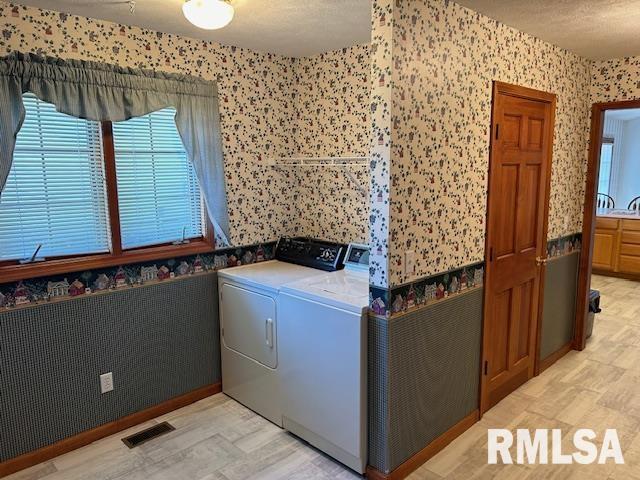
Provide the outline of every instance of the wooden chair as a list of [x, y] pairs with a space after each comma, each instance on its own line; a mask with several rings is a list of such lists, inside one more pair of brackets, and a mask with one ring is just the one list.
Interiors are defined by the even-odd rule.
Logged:
[[606, 194], [602, 193], [598, 193], [597, 196], [597, 207], [598, 209], [607, 208], [615, 208], [615, 203], [614, 199], [610, 196]]
[[640, 196], [637, 196], [630, 202], [628, 206], [628, 210], [637, 211], [639, 211], [640, 209]]

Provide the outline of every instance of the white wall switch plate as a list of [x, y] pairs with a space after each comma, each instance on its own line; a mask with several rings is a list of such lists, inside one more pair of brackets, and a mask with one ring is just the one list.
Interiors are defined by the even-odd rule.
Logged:
[[113, 380], [113, 376], [112, 372], [109, 372], [104, 374], [100, 375], [100, 381], [101, 393], [103, 394], [114, 390]]
[[405, 268], [405, 274], [410, 276], [415, 274], [416, 266], [416, 258], [415, 251], [410, 250], [405, 252], [405, 260], [404, 264]]

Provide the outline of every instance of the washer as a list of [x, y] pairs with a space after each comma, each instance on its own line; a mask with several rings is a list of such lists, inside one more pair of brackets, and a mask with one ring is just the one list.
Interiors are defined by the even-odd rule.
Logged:
[[367, 321], [367, 309], [369, 301], [368, 262], [368, 247], [360, 245], [351, 245], [347, 254], [347, 268], [343, 271], [303, 279], [281, 286], [279, 300], [279, 313], [280, 367], [278, 372], [282, 401], [283, 427], [360, 473], [364, 473], [367, 460], [367, 420], [366, 389], [367, 367], [366, 357]]
[[[276, 250], [276, 256], [287, 260], [275, 260], [222, 270], [218, 274], [220, 309], [221, 349], [223, 392], [279, 426], [282, 426], [282, 412], [277, 373], [280, 364], [279, 353], [279, 318], [278, 295], [282, 285], [306, 278], [320, 277], [327, 273], [317, 268], [330, 269], [342, 265], [345, 251], [345, 246], [306, 239], [281, 239]], [[318, 268], [290, 263], [291, 261], [319, 267]]]

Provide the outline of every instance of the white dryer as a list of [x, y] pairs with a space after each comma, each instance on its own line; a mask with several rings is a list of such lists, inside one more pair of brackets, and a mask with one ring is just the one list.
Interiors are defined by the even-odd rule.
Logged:
[[278, 366], [278, 320], [277, 295], [282, 284], [305, 278], [324, 275], [323, 271], [275, 260], [223, 270], [218, 273], [220, 308], [221, 349], [223, 392], [278, 425], [282, 427], [282, 414], [280, 405], [276, 370]]
[[[278, 295], [282, 285], [303, 279], [324, 276], [326, 272], [319, 270], [341, 267], [345, 252], [345, 246], [306, 239], [281, 239], [276, 250], [276, 258], [282, 258], [287, 261], [275, 260], [222, 270], [218, 272], [220, 315], [222, 375], [223, 392], [274, 423], [282, 427], [282, 413], [277, 374], [280, 362], [279, 317]], [[299, 262], [313, 267], [295, 264], [289, 262]]]

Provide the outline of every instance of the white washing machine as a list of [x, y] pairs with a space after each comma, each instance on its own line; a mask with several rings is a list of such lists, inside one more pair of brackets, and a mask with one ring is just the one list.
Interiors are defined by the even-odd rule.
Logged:
[[[327, 273], [317, 268], [329, 269], [341, 267], [345, 246], [304, 239], [281, 239], [276, 250], [276, 257], [284, 260], [275, 260], [222, 270], [218, 274], [220, 309], [221, 348], [223, 392], [274, 423], [282, 427], [282, 412], [277, 373], [280, 363], [279, 315], [278, 296], [281, 285], [306, 278], [321, 277]], [[315, 266], [315, 268], [289, 263], [293, 261]]]
[[354, 470], [364, 474], [367, 461], [367, 309], [369, 301], [368, 246], [351, 245], [347, 254], [347, 266], [345, 270], [307, 278], [281, 286], [279, 298], [279, 375], [284, 428], [297, 435]]

